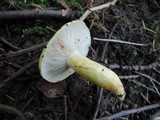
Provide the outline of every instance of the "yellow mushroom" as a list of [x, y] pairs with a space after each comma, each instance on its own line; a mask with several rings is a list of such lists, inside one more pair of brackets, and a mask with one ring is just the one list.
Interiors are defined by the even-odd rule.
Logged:
[[46, 80], [53, 83], [64, 80], [66, 78], [72, 74], [76, 71], [78, 74], [82, 76], [88, 80], [105, 89], [110, 91], [116, 95], [120, 100], [123, 100], [125, 96], [125, 93], [123, 85], [120, 80], [118, 76], [111, 70], [91, 60], [86, 57], [88, 53], [90, 45], [91, 45], [91, 37], [90, 32], [88, 28], [83, 21], [79, 20], [75, 20], [66, 24], [59, 30], [55, 34], [48, 43], [46, 49], [45, 47], [40, 57], [39, 64], [40, 72], [42, 77]]

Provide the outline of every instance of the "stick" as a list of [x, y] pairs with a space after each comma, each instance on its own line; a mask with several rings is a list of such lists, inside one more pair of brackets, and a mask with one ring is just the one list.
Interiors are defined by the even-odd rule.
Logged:
[[156, 32], [146, 27], [144, 21], [142, 19], [142, 23], [144, 30], [146, 30], [155, 34], [156, 34]]
[[105, 4], [95, 7], [91, 8], [90, 9], [85, 11], [85, 12], [80, 18], [80, 20], [83, 20], [81, 21], [85, 20], [88, 15], [92, 12], [100, 10], [105, 8], [109, 8], [111, 6], [115, 5], [115, 3], [119, 0], [114, 0], [111, 2], [109, 2]]
[[14, 50], [18, 50], [21, 49], [16, 46], [8, 42], [5, 38], [1, 37], [0, 36], [0, 41], [4, 43], [12, 48], [16, 49]]
[[96, 120], [111, 120], [124, 116], [136, 113], [138, 113], [149, 110], [153, 109], [160, 108], [160, 103], [156, 103], [158, 104], [154, 104], [142, 107], [134, 109], [126, 110], [120, 112], [112, 115], [108, 117], [104, 117]]
[[147, 89], [148, 90], [153, 92], [156, 93], [154, 90], [154, 89], [148, 87], [140, 82], [135, 80], [132, 80], [130, 81], [138, 85], [139, 86], [140, 86]]
[[[104, 61], [104, 56], [105, 56], [108, 45], [108, 42], [106, 42], [102, 53], [102, 57], [101, 60]], [[109, 35], [109, 39], [112, 37], [113, 33], [117, 26], [118, 26], [119, 22], [117, 22], [113, 27], [110, 34]]]
[[103, 88], [100, 88], [99, 86], [98, 100], [97, 98], [96, 108], [94, 113], [93, 118], [92, 120], [95, 120], [97, 116], [101, 102], [101, 100], [103, 92]]
[[152, 104], [151, 103], [148, 99], [149, 98], [146, 98], [143, 94], [142, 92], [141, 95], [148, 104]]
[[22, 49], [18, 51], [13, 52], [4, 54], [0, 54], [0, 56], [9, 57], [17, 56], [22, 54], [30, 52], [36, 49], [44, 47], [46, 44], [46, 42], [39, 44], [29, 48], [23, 49]]
[[22, 113], [17, 109], [13, 107], [7, 105], [1, 104], [0, 105], [0, 110], [4, 110], [4, 111], [16, 114], [21, 120], [25, 120], [25, 118], [23, 114], [24, 113]]
[[67, 120], [67, 113], [68, 109], [67, 104], [67, 97], [68, 96], [64, 95], [64, 109], [65, 119], [63, 120]]
[[157, 112], [152, 115], [151, 114], [150, 120], [156, 120], [157, 117], [157, 120], [158, 120], [158, 119], [160, 115], [160, 110]]
[[148, 75], [138, 72], [135, 72], [140, 75], [153, 81], [159, 85], [160, 87], [160, 83], [159, 82]]
[[6, 84], [7, 83], [19, 76], [25, 72], [25, 71], [38, 62], [38, 59], [35, 60], [25, 65], [11, 76], [3, 81], [3, 82], [0, 83], [0, 88], [5, 86]]
[[81, 14], [81, 12], [77, 11], [71, 11], [65, 14], [67, 15], [63, 16], [62, 15], [62, 10], [16, 10], [14, 11], [0, 11], [0, 21], [10, 20], [21, 19], [35, 19], [50, 18], [65, 19], [69, 19], [78, 18]]
[[152, 69], [159, 74], [160, 74], [160, 71], [155, 68]]
[[113, 39], [109, 39], [95, 38], [94, 36], [93, 40], [102, 41], [106, 42], [110, 42], [119, 43], [132, 45], [139, 46], [147, 46], [147, 44], [143, 44], [130, 42], [119, 40]]
[[[155, 84], [154, 84], [154, 82], [157, 83], [160, 86], [160, 83], [158, 81], [147, 75], [139, 72], [136, 72], [138, 74], [142, 76], [148, 78], [154, 87], [156, 91], [160, 98], [160, 94]], [[153, 81], [154, 81], [154, 82]]]

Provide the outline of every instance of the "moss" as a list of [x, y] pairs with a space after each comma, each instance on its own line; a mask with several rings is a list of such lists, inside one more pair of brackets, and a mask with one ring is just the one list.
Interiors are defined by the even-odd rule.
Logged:
[[68, 6], [74, 9], [75, 8], [82, 11], [84, 10], [79, 1], [80, 0], [67, 0], [67, 2]]

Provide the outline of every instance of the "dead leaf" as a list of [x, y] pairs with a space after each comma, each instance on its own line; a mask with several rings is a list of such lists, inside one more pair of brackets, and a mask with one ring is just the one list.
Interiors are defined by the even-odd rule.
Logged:
[[63, 96], [65, 94], [67, 87], [66, 81], [64, 80], [60, 82], [55, 83], [51, 83], [44, 80], [40, 80], [38, 81], [36, 86], [39, 91], [41, 91], [44, 95], [45, 96], [49, 98], [55, 98]]

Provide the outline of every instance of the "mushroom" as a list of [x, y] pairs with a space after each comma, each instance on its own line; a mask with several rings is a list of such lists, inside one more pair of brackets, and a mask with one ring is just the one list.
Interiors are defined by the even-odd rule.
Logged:
[[60, 30], [58, 30], [48, 43], [46, 47], [43, 51], [40, 57], [39, 65], [41, 76], [46, 80], [53, 83], [61, 81], [65, 79], [69, 76], [75, 72], [82, 76], [88, 80], [105, 89], [110, 91], [116, 95], [120, 100], [123, 100], [125, 96], [125, 93], [123, 85], [120, 80], [118, 76], [111, 70], [93, 61], [86, 57], [88, 53], [89, 49], [91, 45], [91, 37], [90, 32], [88, 28], [82, 20], [76, 20], [65, 24]]

